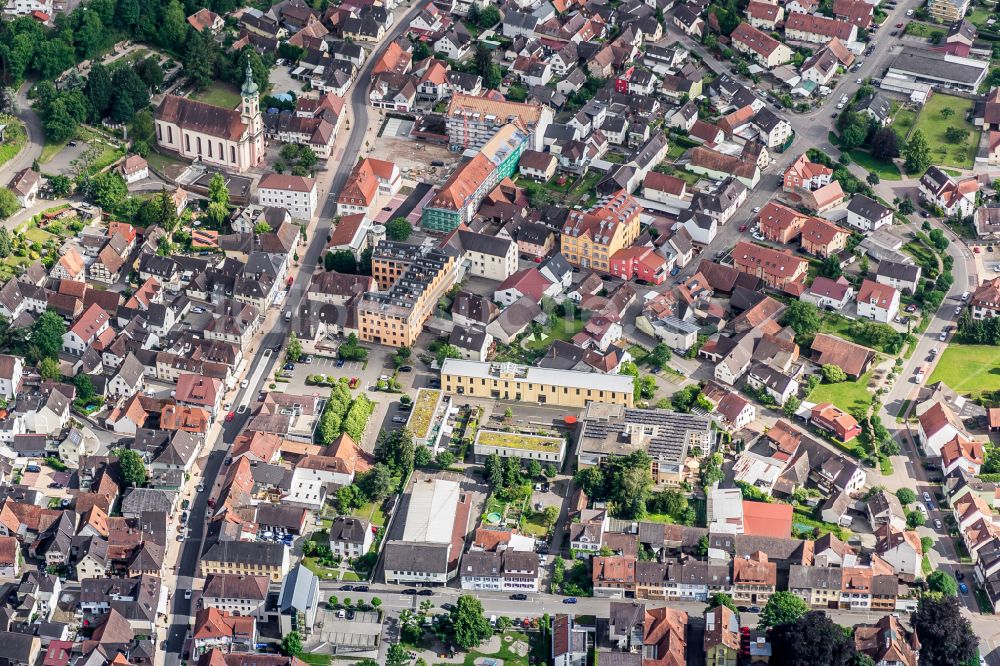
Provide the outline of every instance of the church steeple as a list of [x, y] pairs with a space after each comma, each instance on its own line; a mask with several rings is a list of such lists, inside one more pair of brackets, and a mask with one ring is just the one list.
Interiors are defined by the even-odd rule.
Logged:
[[252, 76], [252, 72], [249, 61], [247, 63], [245, 80], [242, 86], [242, 97], [250, 97], [258, 94], [258, 87], [254, 81]]

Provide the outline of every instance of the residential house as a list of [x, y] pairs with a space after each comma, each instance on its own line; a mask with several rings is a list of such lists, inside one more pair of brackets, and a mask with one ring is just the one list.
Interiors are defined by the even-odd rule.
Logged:
[[856, 194], [849, 203], [847, 209], [848, 214], [845, 221], [850, 226], [865, 232], [875, 231], [882, 227], [892, 225], [892, 210], [876, 201], [864, 195]]
[[807, 253], [824, 259], [836, 255], [846, 248], [850, 233], [846, 230], [836, 225], [815, 217], [811, 217], [802, 225], [801, 238], [801, 248]]
[[858, 316], [865, 317], [881, 323], [889, 323], [897, 316], [900, 302], [900, 292], [893, 287], [866, 279], [862, 283], [858, 293]]
[[757, 277], [763, 280], [767, 286], [777, 289], [783, 289], [803, 278], [808, 266], [808, 262], [790, 253], [764, 247], [741, 241], [737, 243], [732, 253], [734, 266], [738, 271]]
[[762, 66], [771, 69], [791, 61], [792, 57], [791, 49], [786, 45], [745, 22], [741, 22], [730, 35], [731, 42], [734, 49], [753, 58]]
[[976, 207], [976, 195], [979, 190], [978, 178], [971, 177], [956, 179], [938, 167], [931, 165], [919, 181], [919, 191], [921, 199], [925, 202], [940, 209], [944, 215], [951, 217], [956, 216], [963, 218], [973, 215]]

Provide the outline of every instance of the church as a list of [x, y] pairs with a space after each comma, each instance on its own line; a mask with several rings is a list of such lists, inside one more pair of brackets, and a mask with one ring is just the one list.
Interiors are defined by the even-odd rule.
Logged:
[[228, 109], [173, 95], [166, 95], [154, 114], [157, 144], [161, 148], [178, 154], [182, 157], [234, 172], [243, 172], [260, 164], [264, 158], [264, 130], [259, 103], [259, 92], [248, 66], [241, 92], [241, 102], [238, 109]]

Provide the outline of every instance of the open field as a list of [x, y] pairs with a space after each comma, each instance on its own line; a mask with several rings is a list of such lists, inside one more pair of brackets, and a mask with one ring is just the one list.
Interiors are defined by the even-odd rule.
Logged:
[[945, 350], [926, 384], [942, 381], [958, 393], [972, 396], [976, 396], [984, 392], [1000, 390], [1000, 347], [985, 345], [969, 345], [950, 343]]
[[860, 149], [856, 149], [849, 152], [850, 157], [860, 166], [868, 171], [876, 173], [881, 180], [887, 180], [896, 181], [901, 180], [901, 175], [898, 168], [891, 162], [886, 162], [875, 158], [868, 152]]
[[0, 165], [2, 165], [17, 155], [23, 147], [26, 141], [26, 134], [23, 123], [17, 120], [13, 116], [0, 116], [0, 121], [7, 124], [4, 133], [4, 139], [0, 146]]
[[240, 91], [234, 85], [219, 81], [215, 81], [202, 91], [194, 92], [190, 95], [191, 99], [222, 107], [229, 109], [234, 109], [241, 101]]
[[[916, 128], [922, 131], [929, 145], [932, 163], [940, 165], [962, 168], [972, 168], [981, 132], [966, 119], [974, 104], [972, 100], [941, 94], [933, 94], [918, 115]], [[968, 134], [963, 142], [956, 144], [948, 142], [945, 135], [949, 127], [967, 130]]]
[[[867, 388], [871, 375], [870, 371], [855, 381], [848, 381], [832, 384], [819, 384], [808, 397], [809, 402], [820, 403], [828, 402], [849, 413], [855, 407], [866, 409], [870, 403], [872, 394]], [[1000, 356], [1000, 350], [996, 351]]]

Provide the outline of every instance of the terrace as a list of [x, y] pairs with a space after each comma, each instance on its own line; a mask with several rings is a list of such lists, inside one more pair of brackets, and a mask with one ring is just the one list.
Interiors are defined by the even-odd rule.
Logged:
[[406, 426], [418, 442], [426, 442], [430, 436], [435, 415], [442, 398], [442, 391], [437, 389], [422, 388], [418, 390], [411, 414], [407, 422]]
[[554, 453], [558, 453], [564, 445], [564, 440], [558, 437], [512, 432], [489, 430], [480, 430], [476, 439], [476, 445], [482, 446], [517, 449]]

